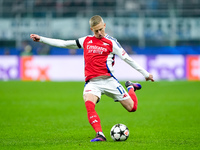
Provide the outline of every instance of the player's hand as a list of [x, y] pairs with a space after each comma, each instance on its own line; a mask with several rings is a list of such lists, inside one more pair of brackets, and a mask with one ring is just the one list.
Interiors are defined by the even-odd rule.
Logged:
[[30, 38], [34, 40], [32, 41], [39, 42], [40, 40], [40, 36], [36, 34], [30, 34]]
[[151, 74], [148, 75], [150, 76], [146, 78], [146, 81], [151, 80], [153, 82], [154, 82], [153, 75]]

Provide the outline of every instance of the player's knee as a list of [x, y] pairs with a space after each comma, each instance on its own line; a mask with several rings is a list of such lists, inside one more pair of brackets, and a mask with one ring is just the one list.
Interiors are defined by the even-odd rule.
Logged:
[[130, 112], [135, 112], [137, 110], [137, 106], [135, 106], [130, 110], [128, 111]]
[[137, 104], [134, 103], [132, 99], [128, 99], [126, 100], [120, 101], [124, 108], [129, 112], [135, 112], [137, 109]]

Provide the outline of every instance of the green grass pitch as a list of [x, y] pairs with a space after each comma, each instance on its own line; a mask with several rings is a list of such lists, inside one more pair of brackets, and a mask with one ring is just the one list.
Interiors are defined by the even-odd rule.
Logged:
[[[95, 133], [88, 122], [86, 111], [82, 96], [84, 82], [32, 82], [10, 81], [5, 82], [1, 81], [0, 84], [0, 150], [12, 150], [16, 149], [25, 150], [55, 150], [59, 149], [72, 150], [110, 150], [114, 149], [140, 150], [174, 150], [178, 149], [183, 150], [200, 150], [200, 82], [191, 82], [183, 81], [169, 82], [165, 81], [159, 82], [141, 82], [143, 89], [136, 92], [139, 102], [137, 111], [133, 113], [127, 112], [119, 103], [115, 102], [110, 98], [103, 95], [101, 101], [96, 105], [96, 109], [101, 119], [102, 127], [108, 141], [104, 142], [91, 143], [90, 140], [95, 137]], [[109, 134], [111, 127], [117, 123], [122, 123], [128, 126], [130, 133], [128, 140], [123, 142], [114, 142], [111, 138]]]

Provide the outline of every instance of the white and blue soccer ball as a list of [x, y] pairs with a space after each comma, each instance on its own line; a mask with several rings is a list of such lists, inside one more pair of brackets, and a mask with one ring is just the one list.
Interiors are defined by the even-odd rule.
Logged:
[[114, 141], [124, 141], [128, 139], [129, 135], [129, 130], [127, 126], [123, 124], [118, 124], [114, 125], [111, 129], [110, 133], [111, 137]]

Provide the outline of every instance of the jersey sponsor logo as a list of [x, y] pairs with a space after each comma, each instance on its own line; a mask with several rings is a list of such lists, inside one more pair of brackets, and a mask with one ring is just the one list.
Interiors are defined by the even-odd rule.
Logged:
[[87, 45], [88, 53], [94, 53], [103, 54], [103, 52], [107, 52], [107, 48], [102, 47], [95, 45]]

